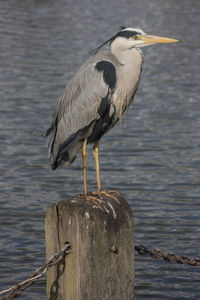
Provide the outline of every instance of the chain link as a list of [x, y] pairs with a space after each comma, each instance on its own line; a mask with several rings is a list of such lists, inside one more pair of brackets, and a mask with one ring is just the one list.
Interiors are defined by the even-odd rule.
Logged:
[[[66, 242], [63, 248], [60, 253], [56, 253], [49, 258], [46, 263], [44, 263], [41, 267], [37, 269], [30, 275], [29, 275], [27, 279], [20, 283], [6, 290], [1, 291], [0, 293], [0, 300], [9, 300], [13, 299], [13, 298], [21, 295], [23, 290], [27, 288], [40, 278], [45, 275], [48, 269], [58, 264], [63, 260], [65, 256], [71, 252], [71, 246], [69, 242]], [[6, 295], [2, 296], [1, 295], [7, 293]]]
[[178, 256], [173, 253], [168, 252], [164, 253], [157, 249], [148, 250], [145, 246], [141, 245], [139, 246], [135, 246], [135, 250], [141, 255], [149, 255], [154, 259], [164, 259], [165, 261], [172, 262], [176, 262], [180, 264], [188, 264], [194, 266], [200, 266], [200, 258], [189, 258], [185, 256]]
[[[9, 300], [13, 299], [13, 298], [21, 295], [23, 291], [31, 285], [40, 278], [45, 275], [48, 269], [54, 266], [59, 264], [64, 258], [65, 256], [71, 252], [71, 246], [69, 242], [66, 242], [63, 248], [60, 253], [56, 253], [49, 258], [46, 263], [45, 263], [39, 268], [34, 271], [27, 279], [22, 282], [17, 284], [6, 290], [1, 291], [0, 294], [0, 300]], [[178, 256], [173, 253], [168, 252], [163, 254], [160, 250], [156, 249], [149, 250], [148, 248], [142, 245], [138, 246], [136, 244], [135, 249], [140, 255], [149, 255], [154, 259], [164, 259], [165, 261], [172, 262], [176, 262], [180, 264], [188, 264], [194, 266], [200, 266], [200, 258], [189, 258], [185, 256]], [[3, 297], [3, 294], [7, 294], [5, 295]]]

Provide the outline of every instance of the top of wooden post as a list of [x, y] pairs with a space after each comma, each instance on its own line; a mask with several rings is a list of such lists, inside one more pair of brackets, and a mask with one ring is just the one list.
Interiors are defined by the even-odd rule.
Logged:
[[93, 202], [89, 200], [85, 200], [83, 195], [77, 196], [71, 199], [62, 200], [57, 203], [57, 207], [58, 213], [63, 210], [63, 208], [67, 206], [68, 214], [73, 211], [76, 210], [78, 214], [86, 217], [86, 218], [91, 218], [95, 221], [96, 220], [100, 226], [102, 222], [106, 221], [106, 225], [110, 228], [111, 227], [117, 231], [121, 225], [125, 222], [131, 226], [133, 222], [132, 211], [126, 199], [118, 192], [113, 191], [111, 195], [113, 195], [117, 200], [117, 201], [109, 197], [104, 196], [104, 202], [98, 204], [98, 205]]

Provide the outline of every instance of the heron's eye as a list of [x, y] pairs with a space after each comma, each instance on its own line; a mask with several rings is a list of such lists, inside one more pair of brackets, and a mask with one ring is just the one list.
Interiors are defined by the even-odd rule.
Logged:
[[137, 34], [136, 36], [135, 34], [133, 37], [134, 40], [137, 40], [138, 38]]

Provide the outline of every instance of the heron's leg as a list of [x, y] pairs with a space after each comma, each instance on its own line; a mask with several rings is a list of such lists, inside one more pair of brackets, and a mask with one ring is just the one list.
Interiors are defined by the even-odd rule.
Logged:
[[[100, 174], [99, 159], [99, 141], [100, 143], [99, 139], [94, 145], [93, 149], [93, 153], [95, 158], [96, 168], [96, 172], [97, 188], [97, 192], [96, 192], [99, 196], [103, 194], [104, 195], [109, 198], [111, 198], [117, 202], [119, 204], [120, 204], [119, 200], [113, 195], [110, 194], [113, 193], [111, 192], [116, 193], [115, 191], [106, 191], [102, 190]], [[92, 193], [95, 194], [95, 192]]]
[[87, 194], [87, 175], [86, 164], [87, 154], [86, 149], [87, 143], [87, 139], [85, 139], [83, 143], [82, 150], [82, 157], [83, 169], [83, 173], [84, 189], [84, 196], [88, 195]]
[[96, 174], [97, 186], [97, 190], [100, 191], [101, 191], [101, 187], [102, 189], [101, 184], [100, 172], [99, 163], [99, 139], [94, 145], [93, 150], [93, 154], [95, 159], [96, 167]]

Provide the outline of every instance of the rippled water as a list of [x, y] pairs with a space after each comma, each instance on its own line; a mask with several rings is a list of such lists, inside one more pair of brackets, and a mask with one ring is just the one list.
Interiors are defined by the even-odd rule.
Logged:
[[[62, 168], [52, 172], [48, 162], [43, 133], [48, 127], [55, 104], [67, 82], [78, 68], [86, 59], [90, 51], [116, 32], [120, 25], [139, 26], [148, 33], [173, 37], [180, 40], [178, 44], [154, 46], [144, 49], [145, 60], [142, 78], [135, 102], [131, 107], [126, 118], [102, 139], [101, 148], [101, 165], [103, 185], [105, 189], [112, 188], [121, 191], [132, 207], [135, 219], [135, 244], [143, 244], [151, 248], [155, 247], [165, 251], [171, 251], [181, 255], [199, 257], [200, 231], [200, 160], [199, 156], [200, 140], [200, 107], [199, 90], [200, 74], [199, 70], [200, 52], [199, 17], [200, 1], [127, 0], [123, 1], [107, 1], [31, 0], [27, 1], [11, 0], [1, 0], [0, 5], [0, 112], [0, 174], [1, 202], [0, 221], [1, 225], [0, 240], [0, 289], [6, 288], [22, 280], [45, 260], [44, 218], [46, 209], [53, 203], [82, 192], [82, 173], [80, 155], [70, 169]], [[141, 257], [136, 254], [135, 285], [135, 299], [196, 299], [200, 297], [199, 268], [158, 261], [147, 257]], [[45, 290], [45, 278], [23, 293], [22, 299], [46, 299]], [[88, 180], [89, 190], [95, 189], [95, 173], [93, 157], [88, 160]]]

